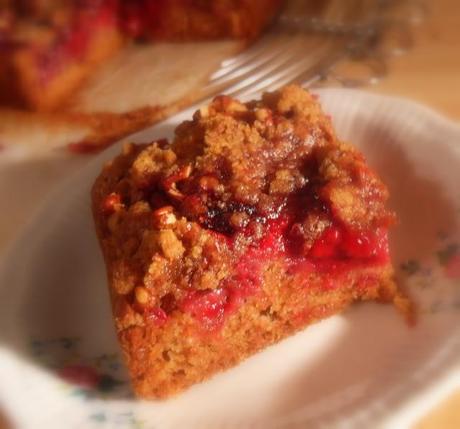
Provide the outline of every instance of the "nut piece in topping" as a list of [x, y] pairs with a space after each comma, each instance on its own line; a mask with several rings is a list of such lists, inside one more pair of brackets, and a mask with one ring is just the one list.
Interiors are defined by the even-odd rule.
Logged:
[[297, 189], [301, 188], [306, 182], [305, 178], [297, 171], [293, 171], [285, 169], [276, 171], [274, 179], [273, 179], [270, 184], [269, 192], [271, 195], [276, 194], [287, 194], [293, 192]]
[[209, 115], [209, 107], [205, 105], [206, 106], [202, 106], [199, 110], [201, 119], [202, 118], [207, 118]]
[[177, 158], [176, 154], [170, 149], [161, 149], [156, 142], [141, 152], [135, 160], [131, 168], [131, 174], [134, 182], [138, 187], [143, 188], [150, 186], [158, 177], [161, 172], [173, 165]]
[[247, 107], [242, 103], [228, 96], [224, 95], [220, 95], [215, 98], [212, 104], [212, 106], [216, 111], [228, 113], [232, 114], [233, 113], [242, 113], [248, 111]]
[[237, 230], [243, 228], [247, 226], [250, 220], [250, 219], [249, 215], [243, 212], [236, 212], [231, 215], [230, 219], [230, 223], [233, 228]]
[[154, 226], [160, 229], [167, 227], [174, 224], [177, 219], [173, 212], [173, 206], [164, 206], [154, 211], [152, 214]]
[[182, 243], [174, 232], [169, 229], [159, 231], [159, 238], [158, 238], [161, 249], [164, 255], [167, 259], [172, 260], [180, 258], [183, 254], [185, 250]]
[[184, 199], [184, 195], [177, 187], [177, 183], [186, 179], [190, 177], [192, 170], [192, 166], [189, 164], [179, 168], [176, 172], [164, 179], [162, 184], [164, 189], [168, 195], [175, 199], [180, 200]]
[[130, 265], [126, 261], [122, 260], [118, 260], [113, 263], [112, 268], [112, 282], [113, 288], [117, 294], [122, 295], [126, 295], [130, 293], [133, 289], [136, 283], [137, 283], [137, 279]]
[[141, 286], [137, 286], [134, 290], [135, 300], [136, 298], [136, 303], [141, 305], [142, 306], [146, 306], [150, 303], [151, 296], [149, 292], [145, 287]]
[[218, 179], [212, 176], [206, 175], [207, 176], [202, 176], [199, 180], [199, 185], [202, 190], [206, 192], [215, 192], [221, 187]]
[[264, 108], [260, 108], [255, 111], [255, 115], [256, 119], [262, 122], [264, 122], [271, 119], [272, 115], [271, 111], [268, 109]]
[[177, 200], [183, 200], [185, 197], [183, 193], [178, 190], [175, 182], [170, 185], [168, 185], [168, 187], [166, 191], [169, 196]]
[[121, 197], [118, 193], [112, 192], [103, 200], [101, 208], [102, 212], [107, 215], [113, 213], [117, 211], [123, 207], [123, 205], [121, 201]]
[[306, 254], [309, 252], [314, 243], [331, 224], [330, 220], [327, 217], [320, 213], [315, 213], [313, 212], [308, 214], [304, 220], [300, 223], [294, 223], [291, 228], [290, 233], [291, 237], [302, 244], [300, 251]]

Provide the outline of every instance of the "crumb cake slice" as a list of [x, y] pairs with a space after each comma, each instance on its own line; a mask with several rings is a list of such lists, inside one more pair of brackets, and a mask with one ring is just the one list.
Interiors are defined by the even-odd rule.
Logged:
[[93, 208], [97, 231], [105, 258], [116, 329], [137, 396], [149, 398], [166, 397], [237, 363], [243, 359], [316, 321], [341, 311], [354, 301], [369, 300], [393, 303], [405, 312], [409, 311], [409, 304], [394, 282], [388, 247], [388, 228], [394, 223], [395, 215], [384, 207], [389, 192], [355, 148], [338, 140], [328, 119], [313, 96], [299, 87], [289, 85], [278, 92], [264, 94], [261, 100], [244, 104], [223, 95], [195, 113], [192, 121], [186, 121], [177, 127], [173, 141], [159, 140], [147, 145], [126, 145], [121, 154], [106, 166], [93, 187]]

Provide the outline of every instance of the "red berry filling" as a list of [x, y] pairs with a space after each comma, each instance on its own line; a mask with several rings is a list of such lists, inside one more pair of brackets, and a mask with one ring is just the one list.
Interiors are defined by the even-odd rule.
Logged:
[[[212, 232], [218, 242], [238, 255], [241, 237], [249, 243], [234, 263], [234, 271], [230, 278], [224, 279], [216, 289], [189, 292], [179, 305], [182, 310], [192, 315], [206, 330], [214, 330], [221, 326], [226, 316], [237, 310], [245, 300], [261, 291], [265, 266], [274, 260], [285, 261], [287, 275], [294, 275], [308, 288], [310, 275], [319, 271], [323, 278], [321, 286], [325, 291], [340, 287], [347, 273], [356, 268], [380, 265], [389, 261], [387, 227], [377, 227], [372, 230], [351, 229], [338, 219], [325, 202], [318, 197], [314, 187], [307, 185], [298, 192], [280, 199], [266, 209], [233, 200], [220, 200], [215, 193], [215, 187], [202, 185], [212, 185], [214, 176], [191, 177], [191, 168], [185, 166], [163, 180], [163, 197], [173, 207]], [[324, 225], [321, 233], [306, 231], [304, 224], [309, 215], [317, 216], [318, 223]], [[160, 196], [159, 191], [155, 189], [149, 199], [155, 202]], [[375, 281], [364, 279], [362, 284], [375, 285]], [[307, 245], [310, 238], [311, 244]]]
[[[371, 231], [354, 231], [338, 225], [330, 226], [323, 233], [314, 243], [307, 255], [293, 253], [288, 232], [290, 224], [287, 216], [281, 216], [276, 219], [268, 221], [264, 229], [263, 237], [246, 251], [235, 265], [235, 275], [223, 282], [221, 287], [215, 290], [190, 292], [182, 303], [181, 308], [200, 322], [205, 329], [213, 330], [221, 326], [226, 316], [237, 310], [247, 298], [253, 296], [259, 292], [262, 281], [264, 265], [268, 262], [277, 259], [284, 259], [289, 267], [288, 273], [303, 276], [307, 279], [309, 274], [319, 270], [325, 275], [322, 286], [324, 290], [328, 290], [340, 287], [342, 276], [352, 269], [358, 267], [376, 266], [387, 262], [389, 257], [387, 230], [381, 227]], [[375, 285], [375, 279], [364, 276], [357, 287], [364, 288], [369, 285]], [[234, 241], [224, 238], [234, 244]]]
[[[236, 255], [231, 276], [221, 281], [217, 288], [190, 292], [177, 304], [181, 309], [190, 314], [207, 330], [214, 330], [221, 326], [226, 316], [238, 310], [245, 300], [261, 291], [265, 266], [276, 260], [285, 264], [287, 275], [294, 275], [299, 282], [309, 287], [312, 272], [320, 272], [322, 277], [321, 289], [328, 290], [341, 287], [347, 274], [353, 269], [382, 265], [389, 261], [387, 227], [377, 227], [371, 230], [352, 229], [346, 226], [318, 196], [314, 187], [308, 184], [295, 193], [278, 199], [266, 207], [262, 207], [232, 200], [221, 200], [217, 194], [214, 182], [225, 181], [224, 175], [192, 176], [192, 167], [185, 165], [163, 179], [159, 189], [147, 184], [144, 190], [152, 208], [156, 207], [155, 203], [161, 201], [162, 210], [176, 210], [211, 232], [216, 241]], [[362, 280], [372, 288], [376, 281]], [[241, 242], [247, 243], [241, 247]]]
[[219, 289], [207, 291], [194, 291], [190, 292], [183, 301], [181, 306], [184, 311], [191, 314], [195, 318], [206, 328], [210, 330], [219, 326], [223, 320], [224, 315], [228, 299], [228, 291], [224, 288], [219, 288]]
[[335, 257], [341, 245], [342, 237], [341, 230], [335, 226], [331, 226], [323, 232], [319, 239], [315, 241], [309, 253], [312, 258], [330, 258]]
[[385, 229], [380, 228], [370, 231], [349, 230], [343, 227], [331, 226], [324, 231], [324, 232], [313, 245], [310, 251], [309, 256], [314, 259], [323, 259], [332, 258], [342, 260], [350, 259], [377, 262], [386, 262], [388, 259], [388, 246], [387, 233]]

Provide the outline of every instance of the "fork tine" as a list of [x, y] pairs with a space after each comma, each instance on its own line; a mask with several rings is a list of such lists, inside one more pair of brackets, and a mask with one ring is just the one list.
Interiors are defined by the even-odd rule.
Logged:
[[278, 36], [272, 32], [268, 32], [259, 39], [253, 43], [248, 46], [245, 50], [232, 57], [227, 59], [222, 62], [221, 67], [226, 68], [232, 66], [238, 66], [241, 61], [245, 61], [247, 57], [249, 57], [257, 54], [261, 49], [265, 49], [267, 40], [271, 39], [276, 40]]
[[276, 39], [265, 39], [265, 42], [261, 48], [257, 50], [257, 54], [253, 55], [252, 54], [244, 61], [244, 54], [238, 65], [229, 69], [225, 70], [225, 73], [214, 74], [207, 86], [219, 84], [234, 80], [238, 77], [244, 77], [250, 72], [257, 69], [278, 56], [284, 54], [286, 50], [286, 44], [284, 39], [278, 38]]
[[226, 60], [221, 64], [221, 68], [215, 72], [211, 75], [210, 80], [211, 81], [218, 79], [228, 73], [234, 71], [240, 67], [258, 58], [265, 53], [270, 49], [270, 36], [264, 36], [261, 40], [242, 52], [231, 58]]
[[300, 39], [295, 49], [289, 52], [279, 61], [271, 67], [265, 68], [258, 73], [230, 88], [226, 91], [231, 95], [240, 96], [249, 90], [262, 88], [275, 82], [283, 80], [290, 81], [291, 76], [298, 74], [299, 70], [303, 70], [313, 65], [316, 57], [320, 56], [326, 51], [324, 43], [318, 46], [314, 46], [310, 52], [309, 56], [302, 55], [306, 49], [310, 47], [308, 43], [304, 40]]
[[219, 85], [225, 83], [230, 82], [238, 78], [242, 78], [247, 75], [252, 73], [255, 70], [268, 63], [282, 53], [283, 49], [282, 46], [276, 49], [272, 49], [267, 46], [265, 52], [261, 52], [255, 59], [249, 60], [236, 68], [228, 71], [224, 74], [221, 74], [218, 78], [214, 78], [209, 82], [207, 86]]
[[299, 65], [298, 67], [292, 66], [287, 70], [279, 72], [271, 77], [238, 92], [234, 95], [243, 98], [248, 98], [260, 92], [273, 90], [290, 83], [298, 83], [307, 86], [320, 79], [325, 70], [329, 69], [343, 54], [340, 46], [329, 46], [328, 51], [321, 51], [325, 53], [324, 58], [318, 56], [316, 60], [308, 62], [306, 61]]

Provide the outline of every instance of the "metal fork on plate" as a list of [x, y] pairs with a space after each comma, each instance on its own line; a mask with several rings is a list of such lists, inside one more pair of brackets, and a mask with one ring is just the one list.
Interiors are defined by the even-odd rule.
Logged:
[[[211, 77], [209, 81], [201, 90], [200, 98], [205, 99], [223, 93], [247, 100], [257, 93], [273, 89], [289, 83], [296, 83], [306, 86], [311, 86], [325, 80], [334, 80], [345, 86], [358, 86], [378, 82], [387, 72], [386, 60], [388, 56], [399, 54], [410, 48], [412, 44], [410, 24], [421, 20], [425, 12], [424, 2], [414, 0], [332, 0], [320, 2], [320, 7], [312, 7], [311, 1], [291, 0], [287, 4], [284, 11], [269, 31], [255, 43], [235, 57], [223, 62], [220, 68]], [[359, 75], [348, 72], [344, 73], [339, 69], [348, 61], [359, 65]]]

